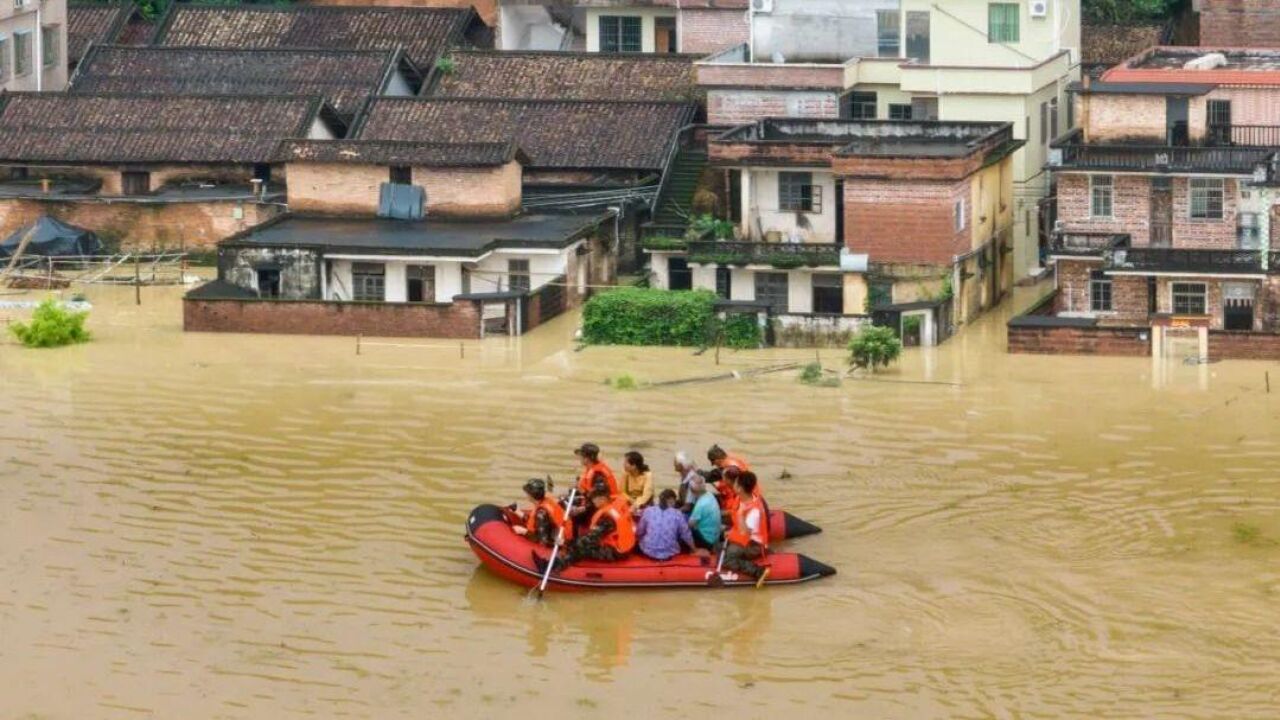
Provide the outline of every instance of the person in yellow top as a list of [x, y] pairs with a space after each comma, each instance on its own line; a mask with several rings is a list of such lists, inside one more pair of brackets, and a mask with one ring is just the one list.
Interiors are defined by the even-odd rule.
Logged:
[[654, 495], [654, 486], [652, 472], [640, 452], [630, 451], [624, 455], [623, 492], [629, 500], [634, 511], [638, 511], [653, 503]]

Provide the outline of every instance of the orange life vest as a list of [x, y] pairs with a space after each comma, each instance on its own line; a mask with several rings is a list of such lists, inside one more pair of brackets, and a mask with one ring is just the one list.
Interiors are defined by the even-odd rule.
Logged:
[[611, 499], [618, 495], [618, 484], [614, 473], [604, 461], [597, 461], [583, 470], [578, 482], [578, 490], [581, 495], [588, 498], [592, 489], [594, 476], [599, 473], [604, 475], [610, 494]]
[[536, 517], [539, 509], [545, 509], [555, 529], [564, 528], [564, 541], [572, 540], [572, 523], [566, 523], [564, 508], [552, 497], [544, 497], [528, 514], [526, 520], [526, 527], [530, 537], [536, 532]]
[[616, 497], [606, 506], [597, 510], [591, 519], [590, 528], [594, 528], [607, 513], [613, 521], [615, 530], [602, 538], [602, 544], [615, 549], [620, 553], [630, 552], [635, 547], [635, 529], [630, 507], [625, 497]]
[[[768, 521], [765, 513], [764, 504], [761, 499], [754, 497], [746, 502], [739, 501], [738, 505], [732, 516], [732, 526], [727, 535], [728, 541], [737, 545], [746, 546], [753, 541], [768, 549]], [[753, 510], [757, 510], [759, 514], [759, 525], [756, 533], [752, 534], [745, 521], [746, 516]]]
[[[722, 471], [731, 467], [735, 468], [740, 472], [751, 472], [751, 467], [742, 457], [732, 454], [727, 454], [725, 458], [717, 465]], [[717, 488], [722, 497], [734, 497], [736, 503], [736, 494], [733, 490], [732, 484], [725, 481], [717, 482]], [[752, 496], [758, 499], [762, 497], [762, 485], [757, 477], [757, 483]], [[728, 505], [734, 502], [730, 502], [725, 505], [725, 509], [728, 509]]]

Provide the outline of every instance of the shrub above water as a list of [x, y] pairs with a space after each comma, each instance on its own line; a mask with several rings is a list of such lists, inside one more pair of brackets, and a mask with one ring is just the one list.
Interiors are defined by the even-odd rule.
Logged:
[[708, 291], [672, 291], [642, 288], [622, 288], [592, 296], [583, 309], [583, 340], [593, 344], [704, 346], [714, 321], [714, 307], [716, 296]]
[[34, 348], [50, 348], [86, 342], [90, 339], [90, 333], [83, 327], [87, 318], [87, 313], [70, 311], [63, 308], [53, 299], [47, 299], [36, 308], [29, 323], [14, 323], [10, 325], [10, 330], [23, 345]]
[[878, 367], [885, 367], [898, 358], [902, 350], [902, 344], [891, 328], [870, 326], [860, 330], [849, 343], [850, 363], [854, 368], [866, 368], [874, 372]]

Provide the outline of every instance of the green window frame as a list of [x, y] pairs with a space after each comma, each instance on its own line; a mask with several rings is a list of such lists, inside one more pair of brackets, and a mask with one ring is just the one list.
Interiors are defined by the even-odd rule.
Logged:
[[1016, 3], [989, 3], [988, 8], [988, 38], [990, 43], [1016, 43], [1020, 41], [1020, 6]]

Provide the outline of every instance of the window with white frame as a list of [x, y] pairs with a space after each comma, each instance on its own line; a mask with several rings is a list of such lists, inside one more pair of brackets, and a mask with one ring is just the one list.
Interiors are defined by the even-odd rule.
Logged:
[[59, 39], [60, 35], [58, 26], [46, 26], [41, 29], [42, 66], [47, 68], [56, 65], [59, 61], [59, 57], [60, 43]]
[[1093, 270], [1090, 275], [1089, 291], [1090, 295], [1090, 309], [1094, 312], [1105, 312], [1113, 310], [1112, 299], [1112, 278], [1100, 270]]
[[1016, 3], [989, 3], [988, 8], [988, 39], [990, 43], [1019, 43], [1020, 35], [1019, 20], [1020, 6]]
[[1207, 314], [1207, 285], [1203, 283], [1175, 283], [1171, 284], [1172, 308], [1173, 314], [1189, 314], [1200, 315]]
[[352, 264], [353, 301], [381, 302], [386, 300], [385, 288], [386, 266], [381, 263], [363, 263], [357, 262]]
[[953, 208], [953, 220], [954, 230], [957, 232], [963, 231], [967, 225], [966, 202], [963, 197], [955, 201]]
[[1090, 179], [1090, 216], [1097, 218], [1113, 218], [1114, 178], [1108, 175], [1092, 175]]
[[510, 259], [508, 262], [508, 285], [510, 290], [516, 292], [528, 293], [531, 288], [530, 260], [526, 259]]
[[1225, 189], [1225, 181], [1220, 178], [1191, 178], [1190, 183], [1190, 217], [1194, 219], [1223, 219]]

